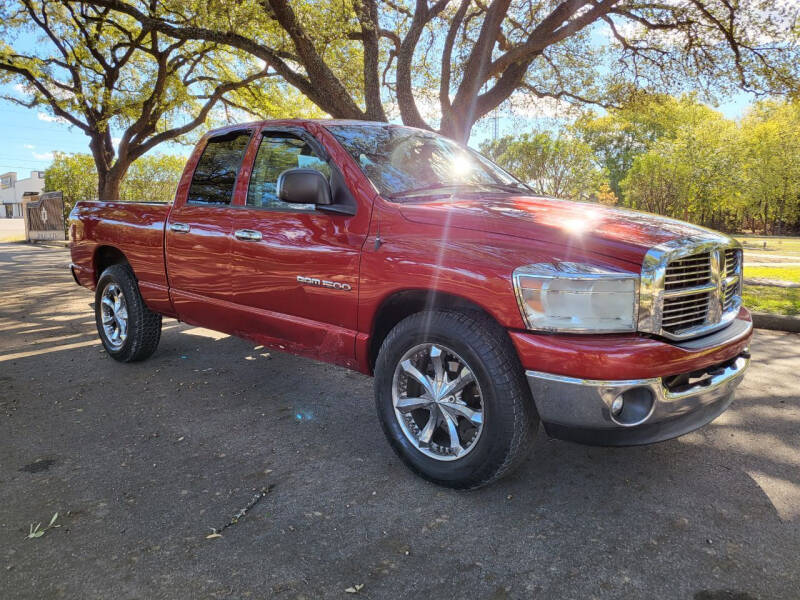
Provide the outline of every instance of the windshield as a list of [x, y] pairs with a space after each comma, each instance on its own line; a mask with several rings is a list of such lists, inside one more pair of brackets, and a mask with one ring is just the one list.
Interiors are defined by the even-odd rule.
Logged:
[[453, 141], [433, 133], [412, 128], [382, 124], [361, 124], [348, 125], [328, 125], [327, 128], [355, 160], [381, 194], [390, 198], [401, 198], [419, 194], [465, 187], [513, 191], [530, 191], [525, 185], [478, 153]]

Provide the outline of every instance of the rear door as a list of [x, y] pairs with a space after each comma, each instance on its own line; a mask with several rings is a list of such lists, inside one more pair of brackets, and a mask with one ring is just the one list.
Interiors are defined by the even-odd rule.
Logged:
[[358, 270], [360, 250], [368, 231], [369, 215], [362, 205], [356, 215], [334, 214], [317, 210], [315, 206], [285, 203], [277, 198], [276, 187], [279, 174], [289, 168], [300, 167], [318, 169], [332, 182], [334, 193], [349, 193], [339, 170], [329, 158], [325, 149], [305, 129], [292, 127], [263, 130], [254, 144], [258, 144], [243, 205], [237, 209], [233, 217], [231, 251], [233, 269], [232, 294], [243, 335], [295, 352], [342, 364], [350, 364], [354, 350], [358, 297]]
[[223, 331], [230, 331], [229, 315], [225, 305], [231, 298], [230, 284], [232, 269], [230, 259], [233, 201], [239, 170], [252, 134], [251, 130], [236, 130], [208, 139], [195, 168], [185, 202], [177, 202], [170, 214], [166, 232], [166, 261], [172, 299], [175, 310], [181, 320]]

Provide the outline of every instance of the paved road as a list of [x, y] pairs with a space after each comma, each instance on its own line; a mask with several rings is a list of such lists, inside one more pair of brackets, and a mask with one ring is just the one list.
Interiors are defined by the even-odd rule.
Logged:
[[[239, 340], [167, 321], [159, 352], [144, 364], [121, 365], [106, 357], [95, 340], [89, 292], [74, 285], [64, 268], [68, 259], [64, 250], [0, 244], [0, 595], [4, 598], [349, 598], [344, 589], [359, 583], [366, 598], [592, 598], [797, 599], [800, 585], [800, 336], [759, 331], [753, 345], [755, 363], [732, 409], [704, 430], [657, 446], [626, 449], [589, 448], [539, 437], [532, 457], [515, 476], [487, 489], [465, 494], [438, 488], [410, 475], [386, 445], [373, 411], [370, 379], [338, 368], [259, 349]], [[47, 520], [57, 511], [60, 526], [37, 539], [26, 540], [29, 524]], [[238, 522], [224, 529], [221, 538], [206, 539], [212, 528], [221, 528], [265, 489], [269, 490]]]

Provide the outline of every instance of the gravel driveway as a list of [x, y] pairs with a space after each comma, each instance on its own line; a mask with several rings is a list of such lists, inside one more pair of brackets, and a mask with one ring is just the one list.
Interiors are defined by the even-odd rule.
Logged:
[[[591, 448], [548, 439], [541, 431], [531, 459], [512, 477], [477, 492], [455, 492], [433, 486], [410, 474], [390, 451], [375, 416], [369, 378], [334, 367], [259, 348], [238, 339], [167, 321], [159, 350], [149, 362], [121, 365], [106, 357], [97, 342], [88, 291], [75, 286], [65, 268], [69, 258], [64, 250], [0, 243], [0, 597], [7, 598], [137, 599], [142, 598], [575, 598], [797, 599], [800, 591], [800, 335], [758, 331], [753, 344], [753, 365], [731, 410], [701, 431], [656, 446], [622, 449]], [[46, 525], [57, 511], [56, 526], [35, 539], [27, 539], [30, 524]]]

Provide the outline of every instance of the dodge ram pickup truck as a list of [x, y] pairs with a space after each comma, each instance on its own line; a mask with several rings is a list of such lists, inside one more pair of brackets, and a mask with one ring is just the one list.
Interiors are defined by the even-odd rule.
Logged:
[[157, 349], [163, 316], [241, 337], [261, 344], [373, 375], [378, 418], [393, 449], [414, 472], [439, 484], [462, 489], [483, 486], [510, 471], [526, 454], [540, 421], [551, 437], [604, 445], [646, 444], [679, 436], [712, 421], [728, 407], [748, 366], [752, 321], [741, 301], [742, 249], [733, 239], [707, 229], [645, 213], [543, 197], [471, 149], [430, 132], [389, 124], [348, 121], [284, 120], [231, 126], [205, 134], [189, 158], [172, 203], [79, 202], [70, 215], [71, 269], [76, 282], [95, 291], [95, 316], [100, 339], [110, 357], [122, 362], [144, 360]]

